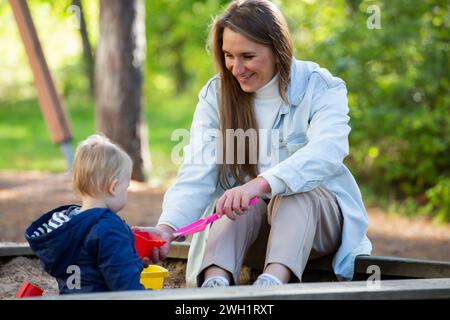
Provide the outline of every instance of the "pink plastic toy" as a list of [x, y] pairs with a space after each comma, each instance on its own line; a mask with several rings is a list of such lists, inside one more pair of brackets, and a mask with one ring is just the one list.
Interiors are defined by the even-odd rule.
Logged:
[[[221, 217], [216, 213], [214, 213], [206, 217], [198, 220], [188, 225], [177, 230], [173, 235], [178, 238], [181, 237], [203, 231], [206, 227], [206, 226], [215, 221]], [[255, 205], [258, 203], [259, 199], [258, 197], [254, 197], [249, 201], [249, 205]]]
[[153, 234], [143, 231], [133, 230], [134, 237], [136, 250], [138, 254], [141, 258], [151, 257], [153, 248], [155, 247], [158, 248], [167, 242], [166, 241]]
[[18, 298], [35, 296], [42, 296], [43, 292], [43, 290], [27, 281], [25, 281], [19, 289], [15, 296]]

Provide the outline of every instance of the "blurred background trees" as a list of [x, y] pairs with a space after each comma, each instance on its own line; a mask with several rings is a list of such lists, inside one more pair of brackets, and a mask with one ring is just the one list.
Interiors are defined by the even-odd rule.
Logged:
[[[429, 214], [442, 221], [450, 220], [450, 58], [450, 6], [446, 0], [410, 0], [386, 1], [339, 0], [333, 1], [303, 0], [275, 0], [286, 16], [293, 36], [296, 58], [315, 61], [346, 81], [348, 88], [352, 131], [350, 135], [350, 156], [345, 160], [362, 187], [366, 203], [393, 207], [408, 214]], [[148, 136], [153, 165], [150, 180], [166, 186], [176, 173], [177, 166], [170, 161], [171, 148], [179, 141], [171, 141], [171, 132], [177, 128], [189, 128], [199, 89], [214, 73], [212, 58], [207, 49], [208, 28], [213, 18], [229, 2], [220, 0], [145, 0], [146, 59], [143, 82], [143, 112], [149, 128]], [[7, 1], [0, 0], [0, 50], [1, 54], [0, 97], [0, 168], [54, 170], [64, 170], [63, 158], [51, 144], [45, 132], [38, 134], [42, 119], [39, 113], [26, 60]], [[73, 3], [69, 0], [59, 1], [30, 0], [29, 3], [47, 59], [68, 108], [76, 140], [80, 140], [94, 131], [94, 103], [89, 94], [90, 85], [83, 68], [83, 49], [78, 30], [67, 22], [74, 18], [67, 9]], [[99, 1], [83, 1], [87, 29], [94, 52], [99, 44]], [[367, 21], [372, 13], [368, 8], [372, 5], [378, 6], [380, 14], [380, 29], [368, 28]]]

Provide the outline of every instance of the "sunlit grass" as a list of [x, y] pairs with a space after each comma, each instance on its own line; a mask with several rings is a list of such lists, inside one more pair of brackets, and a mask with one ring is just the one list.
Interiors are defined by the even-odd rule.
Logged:
[[186, 94], [180, 96], [171, 98], [154, 96], [148, 99], [145, 110], [149, 134], [149, 141], [152, 159], [152, 167], [151, 178], [160, 179], [162, 185], [168, 185], [169, 180], [175, 176], [178, 169], [178, 164], [172, 162], [171, 157], [172, 148], [177, 145], [180, 141], [171, 141], [171, 136], [173, 131], [180, 128], [189, 129], [192, 120], [192, 116], [197, 102], [197, 96], [194, 94]]
[[[60, 148], [52, 142], [36, 99], [11, 102], [5, 101], [0, 101], [0, 169], [17, 170], [38, 170], [54, 172], [62, 172], [66, 170], [66, 161]], [[152, 97], [145, 105], [145, 114], [148, 126], [150, 150], [152, 159], [152, 170], [149, 178], [165, 181], [174, 176], [178, 168], [178, 164], [172, 162], [170, 157], [172, 149], [179, 141], [171, 141], [171, 133], [178, 128], [184, 128], [189, 129], [193, 111], [197, 102], [196, 95], [187, 94], [182, 96], [169, 99], [162, 97]], [[74, 137], [73, 146], [75, 147], [78, 142], [95, 132], [94, 107], [92, 99], [88, 96], [78, 94], [65, 98], [64, 102], [67, 108], [70, 125]]]
[[[33, 99], [10, 102], [6, 101], [0, 102], [0, 169], [28, 170], [41, 170], [45, 171], [58, 172], [66, 170], [66, 162], [59, 146], [52, 143], [51, 139], [37, 100]], [[81, 98], [65, 100], [68, 109], [69, 119], [74, 135], [74, 144], [89, 134], [93, 132], [92, 114], [92, 104], [89, 100], [83, 101]]]

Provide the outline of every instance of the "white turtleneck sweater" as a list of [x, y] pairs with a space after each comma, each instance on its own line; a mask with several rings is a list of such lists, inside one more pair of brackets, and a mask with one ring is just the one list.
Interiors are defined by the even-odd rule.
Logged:
[[[272, 194], [276, 194], [285, 189], [284, 183], [279, 179], [271, 175], [264, 175], [264, 172], [272, 166], [271, 156], [273, 151], [271, 147], [271, 130], [275, 120], [278, 115], [281, 106], [283, 102], [282, 98], [279, 93], [278, 80], [278, 75], [275, 75], [267, 84], [255, 92], [254, 101], [254, 110], [259, 131], [259, 155], [258, 168], [259, 174], [267, 180], [272, 189]], [[261, 129], [266, 130], [266, 134], [262, 134]]]

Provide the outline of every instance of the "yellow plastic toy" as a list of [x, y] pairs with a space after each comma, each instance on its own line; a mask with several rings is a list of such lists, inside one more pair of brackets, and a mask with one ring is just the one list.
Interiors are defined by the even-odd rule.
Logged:
[[151, 289], [158, 290], [162, 288], [163, 287], [164, 279], [169, 276], [169, 274], [168, 270], [160, 266], [156, 265], [151, 265], [142, 270], [141, 277], [141, 284], [147, 289]]

